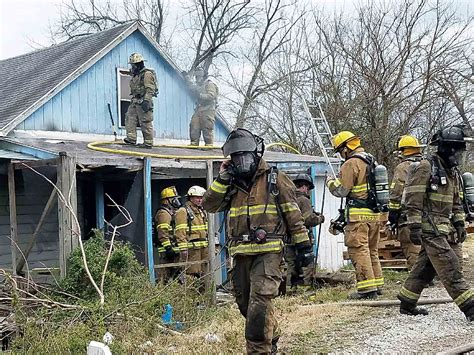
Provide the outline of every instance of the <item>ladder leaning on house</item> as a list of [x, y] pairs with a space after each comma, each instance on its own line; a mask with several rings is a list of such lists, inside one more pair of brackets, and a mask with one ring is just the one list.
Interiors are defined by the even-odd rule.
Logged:
[[[311, 128], [316, 138], [319, 148], [329, 167], [333, 176], [336, 177], [336, 171], [340, 164], [341, 159], [338, 153], [336, 153], [331, 143], [332, 135], [330, 128], [323, 110], [318, 99], [315, 99], [316, 103], [308, 103], [306, 99], [303, 98], [303, 107], [305, 112], [305, 116], [308, 120]], [[331, 159], [331, 157], [336, 157], [339, 159]]]

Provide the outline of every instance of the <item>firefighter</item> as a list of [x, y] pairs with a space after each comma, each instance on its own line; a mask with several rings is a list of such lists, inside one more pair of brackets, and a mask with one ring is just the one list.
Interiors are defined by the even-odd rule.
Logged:
[[[314, 189], [314, 184], [312, 178], [307, 174], [298, 174], [293, 181], [297, 189], [296, 192], [296, 196], [297, 202], [303, 216], [305, 225], [308, 230], [310, 241], [313, 246], [314, 238], [312, 231], [312, 228], [320, 224], [324, 223], [324, 216], [320, 213], [314, 211], [310, 199], [309, 192]], [[290, 243], [286, 245], [285, 252], [285, 259], [287, 263], [288, 271], [288, 278], [290, 282], [292, 290], [296, 290], [297, 284], [303, 282], [303, 284], [309, 285], [311, 279], [311, 275], [313, 271], [314, 265], [311, 264], [304, 268], [296, 264], [296, 249], [294, 244]]]
[[313, 259], [312, 249], [301, 212], [297, 204], [295, 193], [295, 186], [285, 173], [279, 171], [274, 167], [270, 167], [262, 157], [264, 149], [263, 139], [242, 128], [238, 128], [230, 133], [222, 149], [225, 157], [230, 156], [230, 160], [223, 161], [218, 175], [204, 195], [203, 206], [210, 213], [222, 211], [228, 215], [228, 225], [229, 251], [234, 260], [231, 276], [235, 298], [241, 314], [246, 318], [245, 333], [247, 352], [251, 354], [276, 352], [276, 347], [279, 336], [279, 332], [272, 299], [277, 296], [282, 277], [283, 257], [283, 249], [285, 242], [289, 241], [295, 244], [298, 256], [304, 267]]
[[206, 146], [213, 146], [214, 142], [214, 125], [216, 113], [217, 98], [219, 91], [215, 82], [209, 77], [205, 76], [204, 70], [198, 67], [195, 72], [195, 85], [191, 85], [191, 89], [198, 98], [198, 103], [190, 122], [190, 145], [199, 146], [201, 132]]
[[416, 262], [398, 296], [401, 302], [400, 313], [409, 315], [428, 314], [427, 309], [415, 307], [422, 291], [433, 279], [437, 275], [453, 300], [470, 321], [474, 321], [474, 292], [470, 290], [461, 272], [458, 258], [447, 240], [451, 225], [455, 229], [458, 241], [462, 243], [466, 239], [465, 216], [460, 196], [460, 175], [457, 168], [462, 158], [462, 154], [466, 149], [466, 142], [473, 139], [465, 136], [462, 126], [455, 125], [438, 131], [431, 139], [430, 144], [437, 146], [437, 151], [427, 158], [410, 165], [402, 203], [406, 212], [408, 226], [410, 230], [410, 238], [414, 244], [421, 245], [421, 249]]
[[142, 147], [151, 149], [153, 146], [153, 97], [156, 97], [158, 93], [158, 84], [155, 72], [151, 69], [145, 68], [143, 55], [137, 53], [132, 53], [129, 59], [129, 63], [131, 67], [132, 78], [130, 82], [131, 97], [131, 101], [126, 114], [126, 130], [127, 136], [123, 142], [127, 144], [135, 145], [137, 141], [137, 135], [136, 130], [139, 122], [144, 140]]
[[349, 299], [359, 299], [376, 298], [381, 291], [384, 284], [381, 266], [378, 256], [378, 246], [380, 235], [380, 213], [374, 211], [368, 207], [369, 186], [367, 177], [368, 159], [374, 159], [371, 155], [365, 152], [361, 145], [360, 138], [349, 131], [342, 131], [333, 137], [332, 143], [335, 150], [345, 160], [340, 169], [338, 178], [328, 178], [327, 183], [328, 189], [335, 197], [346, 197], [346, 218], [347, 224], [344, 228], [344, 242], [347, 247], [349, 256], [356, 271], [357, 291], [349, 295]]
[[[175, 232], [175, 225], [176, 227], [175, 216], [176, 212], [181, 206], [178, 194], [175, 187], [171, 186], [166, 188], [161, 191], [161, 204], [155, 216], [155, 226], [157, 233], [159, 258], [158, 259], [159, 264], [175, 263], [180, 261], [180, 250], [179, 245], [186, 243], [186, 239], [184, 235], [178, 236]], [[179, 275], [180, 270], [173, 267], [167, 267], [162, 269], [160, 280], [165, 283]], [[182, 253], [186, 253], [184, 249]], [[182, 258], [187, 256], [185, 254]]]
[[[207, 214], [202, 206], [202, 202], [203, 196], [206, 190], [200, 186], [191, 186], [187, 193], [187, 201], [183, 207], [179, 208], [176, 214], [176, 239], [186, 241], [178, 244], [181, 254], [182, 261], [187, 261], [191, 262], [198, 261], [208, 261], [208, 233]], [[206, 263], [196, 264], [186, 267], [186, 273], [196, 277], [201, 277], [205, 274], [207, 267]]]
[[401, 137], [398, 143], [398, 150], [400, 153], [402, 161], [397, 165], [394, 171], [392, 182], [390, 186], [389, 219], [390, 228], [394, 234], [396, 239], [400, 242], [403, 253], [407, 261], [408, 268], [410, 271], [417, 259], [421, 246], [413, 244], [410, 239], [410, 232], [406, 221], [406, 217], [401, 208], [402, 195], [407, 177], [408, 169], [411, 163], [418, 162], [422, 159], [422, 146], [416, 138], [410, 135], [406, 135]]

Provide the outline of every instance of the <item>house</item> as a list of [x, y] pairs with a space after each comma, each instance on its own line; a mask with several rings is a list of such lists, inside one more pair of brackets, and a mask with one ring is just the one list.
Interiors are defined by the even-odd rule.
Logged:
[[[187, 148], [189, 120], [194, 110], [195, 100], [179, 68], [138, 22], [132, 22], [98, 33], [82, 37], [0, 62], [4, 94], [0, 100], [0, 218], [0, 267], [20, 270], [26, 260], [29, 269], [40, 271], [58, 268], [64, 276], [68, 254], [78, 245], [79, 231], [83, 239], [92, 228], [105, 228], [105, 221], [119, 224], [120, 215], [113, 202], [125, 206], [132, 215], [133, 223], [121, 231], [121, 238], [130, 241], [136, 249], [137, 255], [149, 267], [151, 275], [155, 268], [151, 238], [153, 213], [159, 205], [159, 192], [166, 186], [175, 185], [182, 194], [193, 184], [205, 186], [214, 178], [222, 158], [219, 150], [204, 151]], [[129, 148], [135, 155], [116, 154], [123, 146], [115, 144], [108, 103], [120, 137], [125, 135], [124, 116], [128, 103], [128, 56], [134, 52], [141, 52], [147, 60], [146, 65], [156, 71], [161, 90], [155, 102], [154, 121], [154, 135], [157, 146], [151, 151]], [[311, 171], [316, 180], [316, 194], [322, 194], [326, 162], [317, 157], [273, 152], [266, 152], [266, 159], [291, 172]], [[343, 246], [340, 239], [323, 237], [321, 248], [330, 252], [321, 254], [321, 266], [333, 268], [341, 267]], [[231, 128], [223, 118], [218, 115], [215, 125], [216, 141], [223, 142]], [[338, 201], [327, 195], [326, 206], [331, 216], [337, 213]], [[92, 141], [108, 141], [107, 145], [96, 145], [99, 149], [108, 148], [113, 151], [90, 150]], [[219, 224], [219, 215], [210, 224], [213, 236]]]

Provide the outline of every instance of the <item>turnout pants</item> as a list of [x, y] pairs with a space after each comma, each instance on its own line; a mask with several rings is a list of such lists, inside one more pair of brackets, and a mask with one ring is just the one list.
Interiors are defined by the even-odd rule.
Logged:
[[203, 138], [206, 145], [213, 145], [214, 141], [214, 130], [215, 114], [215, 110], [207, 110], [203, 111], [195, 111], [191, 119], [190, 126], [190, 137], [191, 145], [199, 145], [201, 133], [202, 131]]
[[378, 255], [378, 246], [380, 235], [380, 226], [379, 222], [349, 222], [344, 231], [344, 238], [348, 251], [349, 256], [356, 271], [357, 289], [358, 293], [365, 293], [373, 291], [383, 287], [384, 281], [381, 267]]
[[[188, 249], [188, 262], [197, 261], [208, 261], [208, 248], [206, 247], [196, 249]], [[203, 276], [207, 270], [207, 263], [202, 263], [200, 264], [196, 264], [188, 266], [185, 273], [199, 277]]]
[[272, 345], [272, 339], [277, 339], [279, 336], [279, 331], [272, 299], [278, 295], [278, 291], [282, 278], [281, 264], [282, 262], [282, 254], [266, 253], [267, 254], [247, 255], [238, 255], [234, 256], [234, 267], [232, 271], [232, 279], [234, 295], [241, 314], [246, 318], [245, 333], [247, 353], [251, 354], [270, 354]]
[[153, 145], [153, 110], [148, 111], [144, 112], [140, 105], [136, 103], [131, 103], [126, 114], [126, 126], [127, 138], [133, 142], [137, 142], [137, 126], [139, 122], [141, 128], [144, 139], [144, 144], [149, 145]]
[[[157, 274], [157, 278], [158, 282], [164, 283], [164, 284], [169, 282], [171, 280], [178, 278], [182, 270], [178, 267], [164, 267], [166, 268], [162, 268], [158, 269]], [[158, 265], [161, 265], [169, 263], [175, 263], [180, 262], [180, 256], [178, 255], [174, 256], [172, 259], [166, 258], [165, 259], [164, 254], [160, 253], [158, 257]]]
[[449, 294], [460, 309], [465, 313], [474, 306], [474, 292], [470, 290], [462, 274], [458, 257], [444, 235], [436, 236], [432, 234], [425, 234], [423, 237], [421, 250], [417, 260], [398, 296], [401, 301], [404, 301], [415, 305], [418, 301], [423, 289], [432, 281], [437, 274]]
[[409, 236], [410, 232], [408, 226], [402, 226], [398, 231], [397, 238], [401, 245], [402, 251], [404, 255], [407, 260], [408, 269], [411, 270], [415, 264], [421, 249], [421, 245], [416, 245], [412, 243]]

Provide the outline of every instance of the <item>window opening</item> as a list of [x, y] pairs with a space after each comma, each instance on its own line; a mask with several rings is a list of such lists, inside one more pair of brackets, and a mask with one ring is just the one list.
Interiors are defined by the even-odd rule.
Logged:
[[119, 119], [118, 126], [121, 127], [125, 127], [125, 117], [129, 106], [131, 102], [130, 89], [130, 82], [132, 77], [130, 71], [126, 69], [117, 68], [118, 107], [118, 115]]

